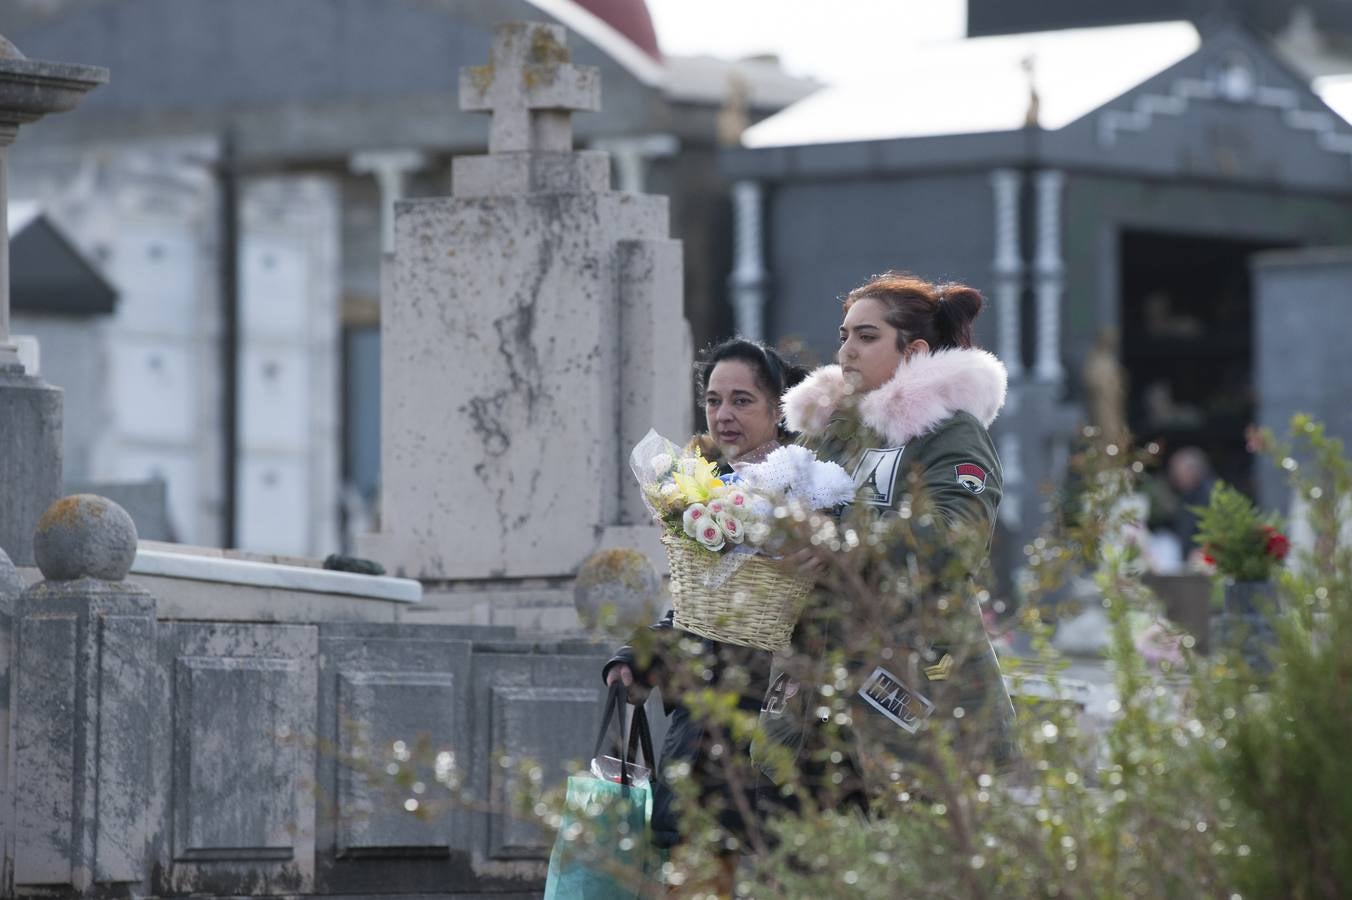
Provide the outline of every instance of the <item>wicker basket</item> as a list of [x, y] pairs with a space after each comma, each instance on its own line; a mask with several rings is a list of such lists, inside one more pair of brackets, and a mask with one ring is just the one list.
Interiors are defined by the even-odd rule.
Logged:
[[725, 555], [708, 551], [686, 539], [668, 534], [661, 538], [669, 560], [675, 627], [716, 641], [774, 651], [787, 646], [800, 612], [813, 584], [813, 579], [787, 574], [778, 563], [759, 555], [751, 555], [721, 584], [714, 588], [707, 587], [706, 576], [724, 562]]

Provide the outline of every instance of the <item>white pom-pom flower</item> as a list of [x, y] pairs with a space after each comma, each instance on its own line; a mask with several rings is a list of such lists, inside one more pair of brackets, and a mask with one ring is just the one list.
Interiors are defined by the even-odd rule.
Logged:
[[659, 453], [651, 459], [651, 466], [654, 478], [660, 479], [669, 473], [673, 467], [674, 463], [673, 457], [667, 453]]

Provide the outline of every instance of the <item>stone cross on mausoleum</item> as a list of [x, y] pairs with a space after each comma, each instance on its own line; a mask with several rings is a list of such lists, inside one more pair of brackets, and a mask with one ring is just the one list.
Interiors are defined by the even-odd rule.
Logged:
[[572, 112], [597, 112], [600, 108], [600, 84], [597, 69], [570, 64], [562, 27], [512, 22], [497, 29], [489, 65], [464, 68], [460, 80], [460, 105], [463, 110], [493, 113], [489, 142], [489, 153], [532, 152], [572, 152]]
[[583, 559], [600, 547], [643, 545], [660, 551], [627, 466], [628, 451], [651, 426], [679, 441], [691, 432], [690, 337], [683, 313], [681, 245], [669, 237], [667, 198], [611, 190], [608, 153], [572, 150], [571, 114], [599, 108], [599, 76], [595, 68], [572, 65], [560, 25], [509, 22], [496, 29], [490, 65], [462, 69], [459, 99], [464, 110], [493, 113], [488, 154], [454, 160], [451, 197], [397, 202], [394, 247], [382, 299], [382, 529], [362, 543], [361, 552], [429, 585], [424, 599], [434, 599], [439, 581], [452, 593], [487, 579], [569, 578]]

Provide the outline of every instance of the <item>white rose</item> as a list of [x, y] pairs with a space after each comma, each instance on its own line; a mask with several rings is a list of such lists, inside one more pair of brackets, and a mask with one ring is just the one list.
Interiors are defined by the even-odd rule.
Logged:
[[749, 509], [750, 502], [746, 493], [739, 489], [733, 488], [727, 494], [726, 499], [732, 512], [740, 514]]
[[718, 551], [724, 548], [726, 541], [723, 531], [714, 519], [706, 515], [702, 519], [694, 536], [697, 541], [711, 551]]
[[653, 473], [656, 478], [660, 478], [664, 476], [672, 469], [674, 462], [672, 456], [666, 453], [660, 453], [652, 458], [651, 465]]
[[729, 511], [728, 503], [723, 498], [714, 498], [707, 505], [708, 513], [716, 518], [716, 517]]
[[739, 519], [728, 512], [724, 511], [715, 515], [715, 522], [722, 531], [727, 540], [735, 544], [741, 544], [745, 536], [743, 525]]
[[660, 490], [660, 495], [663, 500], [670, 501], [675, 499], [680, 496], [680, 488], [675, 484], [671, 482], [664, 483]]
[[690, 537], [698, 539], [697, 530], [707, 522], [712, 523], [712, 518], [709, 514], [707, 507], [699, 503], [693, 503], [683, 513], [683, 525], [685, 533]]

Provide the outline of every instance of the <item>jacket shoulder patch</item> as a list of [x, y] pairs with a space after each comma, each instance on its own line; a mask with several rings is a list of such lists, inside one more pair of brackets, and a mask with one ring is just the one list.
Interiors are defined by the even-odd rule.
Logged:
[[956, 480], [962, 486], [975, 494], [980, 494], [986, 489], [987, 475], [984, 469], [974, 463], [964, 463], [955, 466]]

